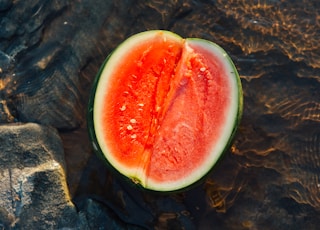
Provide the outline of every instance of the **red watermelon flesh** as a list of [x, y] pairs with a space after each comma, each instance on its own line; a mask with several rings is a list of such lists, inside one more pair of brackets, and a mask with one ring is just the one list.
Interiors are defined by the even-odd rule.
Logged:
[[[222, 58], [224, 54], [217, 56], [205, 41], [198, 39], [182, 39], [168, 35], [162, 32], [158, 32], [142, 41], [133, 43], [123, 55], [119, 55], [116, 63], [108, 74], [108, 82], [101, 97], [103, 105], [99, 112], [99, 128], [108, 153], [112, 165], [121, 172], [143, 186], [149, 188], [157, 190], [164, 190], [179, 189], [197, 180], [207, 173], [220, 156], [233, 130], [238, 112], [237, 104], [239, 100], [234, 98], [239, 92], [231, 93], [237, 86], [237, 80], [230, 80], [229, 71], [235, 71], [232, 65], [228, 66]], [[230, 110], [234, 114], [229, 118]], [[224, 132], [226, 125], [228, 130]]]

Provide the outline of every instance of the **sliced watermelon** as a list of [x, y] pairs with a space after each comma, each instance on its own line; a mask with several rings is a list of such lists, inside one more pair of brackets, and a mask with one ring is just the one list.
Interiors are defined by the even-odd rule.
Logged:
[[203, 178], [214, 166], [230, 143], [241, 117], [242, 109], [242, 90], [240, 80], [235, 66], [225, 51], [217, 45], [207, 40], [191, 38], [184, 39], [177, 35], [167, 31], [156, 30], [139, 33], [127, 39], [108, 57], [97, 76], [89, 104], [89, 128], [95, 149], [105, 158], [108, 163], [121, 174], [147, 189], [159, 191], [174, 191], [188, 187]]

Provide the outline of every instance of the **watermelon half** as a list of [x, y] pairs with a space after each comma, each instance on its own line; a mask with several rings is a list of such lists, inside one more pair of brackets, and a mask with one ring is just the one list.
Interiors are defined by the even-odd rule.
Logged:
[[223, 49], [210, 41], [194, 38], [184, 39], [171, 32], [159, 30], [153, 30], [134, 35], [123, 42], [114, 51], [105, 61], [96, 78], [89, 104], [89, 129], [94, 147], [112, 167], [121, 174], [147, 189], [158, 191], [174, 191], [183, 189], [195, 183], [205, 176], [215, 165], [229, 145], [239, 122], [242, 110], [242, 90], [240, 80], [236, 69], [232, 61]]

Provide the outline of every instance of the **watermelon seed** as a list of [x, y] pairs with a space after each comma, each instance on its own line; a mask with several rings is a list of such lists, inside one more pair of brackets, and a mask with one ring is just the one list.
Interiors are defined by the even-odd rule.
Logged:
[[127, 130], [132, 130], [134, 128], [130, 125], [128, 125], [127, 128]]
[[138, 136], [136, 134], [132, 134], [131, 137], [133, 139], [134, 139]]
[[204, 67], [203, 67], [199, 69], [201, 70], [199, 71], [203, 72], [207, 69]]
[[134, 119], [130, 119], [130, 123], [134, 124], [138, 122]]
[[121, 111], [125, 111], [126, 110], [126, 106], [124, 104], [120, 109]]

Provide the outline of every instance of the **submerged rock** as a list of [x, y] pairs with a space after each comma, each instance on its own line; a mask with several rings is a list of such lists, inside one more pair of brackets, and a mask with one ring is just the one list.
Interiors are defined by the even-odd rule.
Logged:
[[138, 230], [147, 229], [140, 226], [132, 224], [128, 224], [121, 220], [119, 218], [113, 211], [109, 209], [104, 205], [99, 202], [94, 200], [90, 198], [83, 200], [83, 204], [81, 206], [80, 216], [85, 219], [86, 223], [87, 223], [86, 227], [89, 229], [123, 229]]
[[64, 154], [60, 138], [57, 132], [52, 128], [29, 123], [29, 124], [4, 125], [0, 126], [0, 228], [9, 229], [54, 229], [66, 227], [71, 228], [76, 228], [79, 224], [79, 218], [75, 207], [71, 201], [69, 194], [65, 177], [65, 171]]

